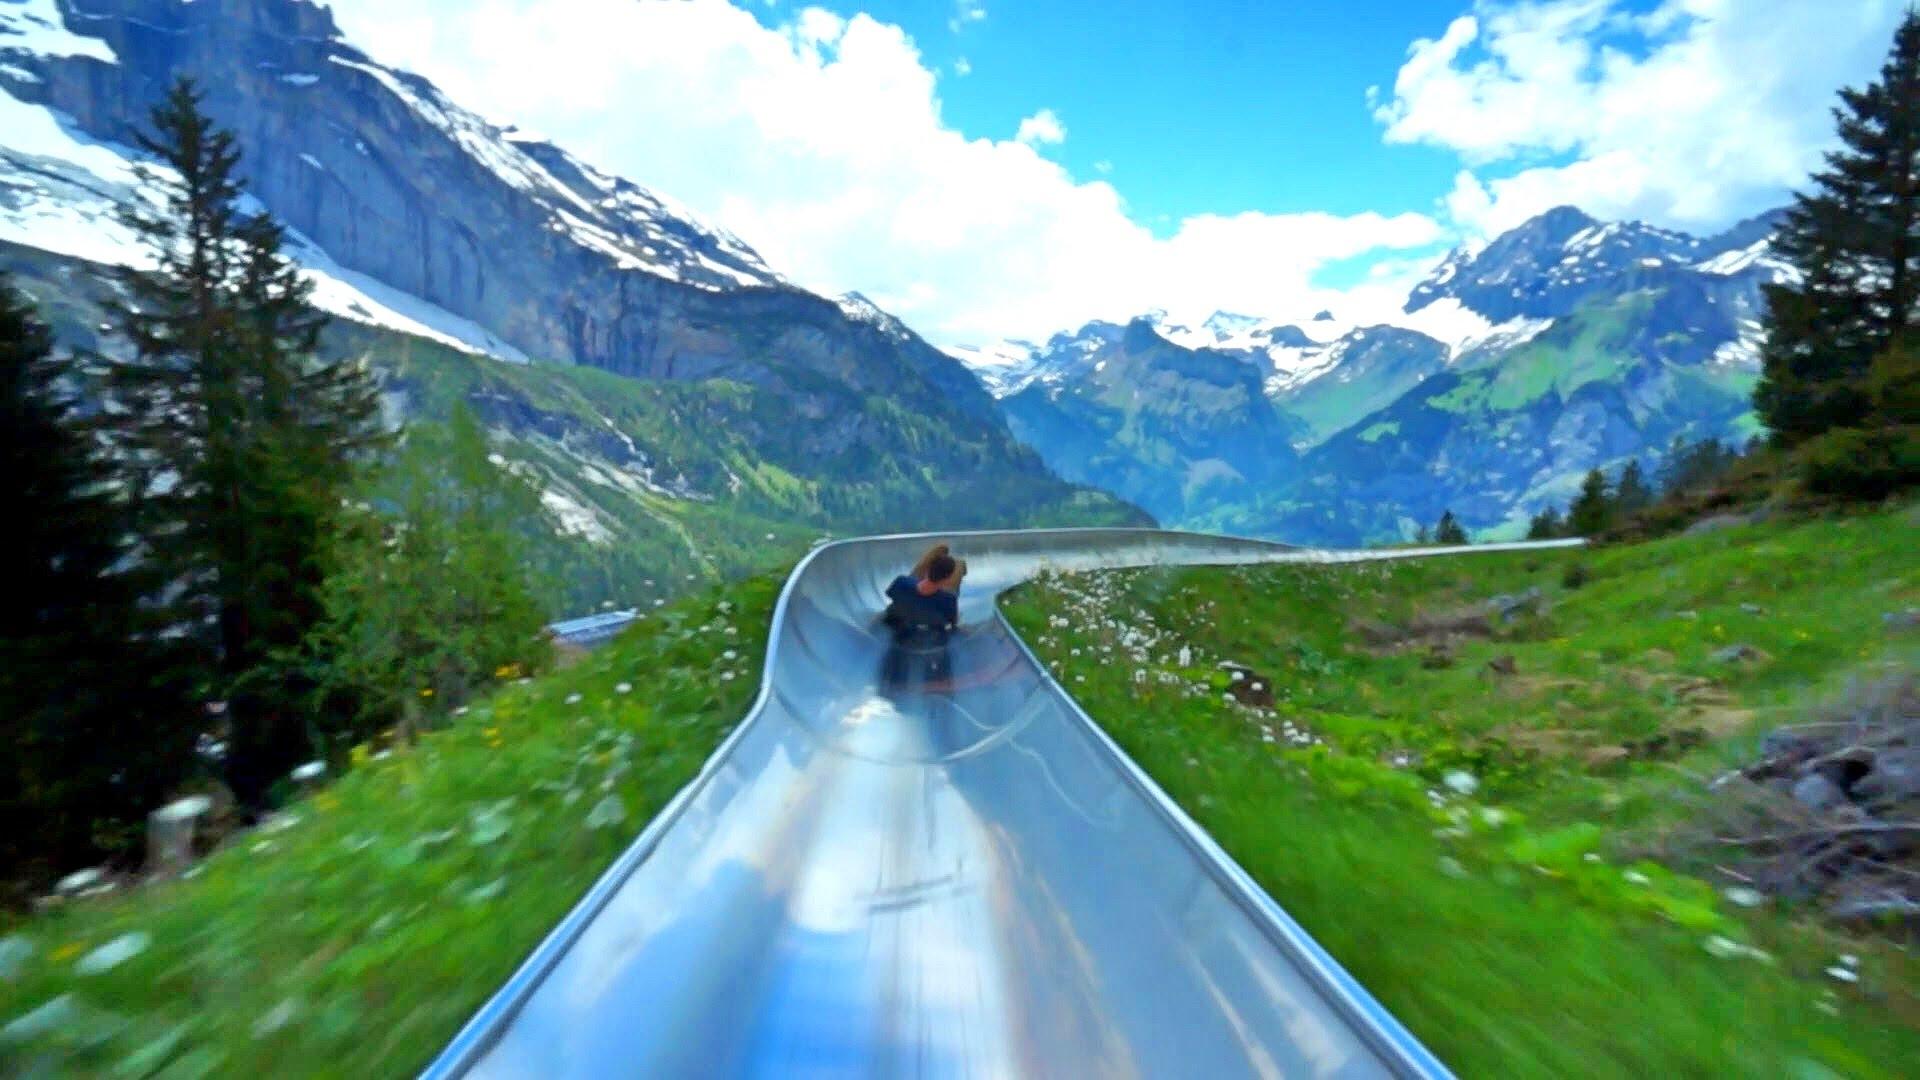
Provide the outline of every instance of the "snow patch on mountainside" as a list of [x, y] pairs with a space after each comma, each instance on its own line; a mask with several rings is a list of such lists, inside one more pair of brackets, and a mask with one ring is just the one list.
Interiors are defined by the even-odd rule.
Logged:
[[1730, 277], [1755, 269], [1766, 271], [1774, 283], [1796, 282], [1801, 278], [1797, 268], [1774, 255], [1771, 237], [1761, 239], [1746, 247], [1726, 251], [1693, 265], [1693, 269], [1704, 273]]
[[1329, 373], [1341, 362], [1344, 351], [1338, 342], [1329, 345], [1300, 348], [1274, 348], [1267, 353], [1274, 370], [1263, 382], [1266, 393], [1271, 397], [1281, 396]]
[[836, 303], [842, 312], [853, 321], [873, 326], [900, 342], [913, 338], [913, 332], [900, 320], [883, 309], [859, 292], [849, 292], [837, 298]]
[[0, 238], [64, 255], [117, 265], [132, 265], [140, 256], [140, 247], [116, 216], [118, 204], [131, 198], [136, 179], [126, 150], [79, 134], [64, 117], [45, 107], [24, 102], [0, 89], [0, 201]]
[[1510, 348], [1526, 342], [1552, 326], [1554, 320], [1517, 318], [1496, 324], [1451, 296], [1427, 304], [1414, 313], [1401, 313], [1387, 324], [1421, 333], [1447, 345], [1451, 360], [1489, 347]]
[[[59, 254], [115, 266], [149, 266], [149, 257], [134, 233], [118, 219], [119, 208], [135, 198], [134, 154], [127, 149], [84, 137], [51, 109], [21, 101], [0, 90], [0, 130], [5, 132], [0, 149], [0, 239]], [[287, 252], [314, 286], [314, 305], [335, 315], [429, 339], [463, 351], [523, 363], [528, 359], [522, 352], [476, 324], [362, 274], [343, 268], [299, 233], [288, 230]], [[250, 200], [244, 209], [254, 213], [263, 208]]]
[[1004, 397], [1023, 388], [1036, 363], [1036, 348], [1029, 342], [1014, 340], [982, 346], [964, 345], [947, 347], [944, 351], [972, 371], [993, 397]]
[[105, 41], [74, 34], [66, 28], [53, 0], [5, 0], [0, 6], [0, 54], [18, 51], [53, 57], [88, 57], [112, 64], [119, 60]]
[[1713, 353], [1712, 362], [1717, 365], [1758, 370], [1762, 364], [1761, 352], [1766, 336], [1763, 324], [1758, 319], [1742, 319], [1740, 324], [1738, 337], [1721, 345]]
[[541, 492], [540, 501], [557, 523], [558, 529], [562, 534], [578, 536], [592, 544], [603, 546], [612, 542], [613, 534], [602, 521], [598, 513], [578, 502], [570, 493], [549, 486]]
[[[642, 271], [668, 280], [711, 291], [782, 283], [751, 249], [730, 234], [698, 222], [690, 212], [638, 186], [603, 173], [526, 131], [498, 128], [448, 100], [429, 84], [368, 61], [335, 54], [327, 59], [338, 68], [367, 76], [432, 126], [447, 134], [467, 155], [501, 181], [549, 212], [551, 230], [609, 258], [617, 269]], [[578, 190], [558, 173], [574, 173], [590, 190]]]
[[300, 265], [302, 274], [313, 286], [312, 300], [316, 307], [342, 317], [436, 341], [457, 350], [520, 364], [530, 363], [530, 358], [522, 351], [479, 325], [369, 276], [341, 266], [297, 232], [288, 229], [287, 253]]

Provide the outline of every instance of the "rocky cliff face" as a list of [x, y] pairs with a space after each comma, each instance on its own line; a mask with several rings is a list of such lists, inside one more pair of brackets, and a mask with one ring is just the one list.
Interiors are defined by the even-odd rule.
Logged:
[[639, 185], [600, 172], [559, 148], [489, 124], [450, 101], [425, 79], [380, 65], [342, 39], [325, 7], [303, 0], [33, 0], [33, 7], [57, 14], [68, 33], [105, 47], [81, 53], [14, 47], [0, 35], [0, 88], [21, 100], [55, 108], [91, 138], [128, 146], [146, 125], [148, 108], [177, 76], [195, 77], [216, 120], [237, 133], [250, 192], [337, 264], [470, 320], [533, 358], [586, 364], [625, 374], [672, 378], [725, 377], [794, 389], [820, 375], [860, 390], [950, 403], [976, 418], [992, 416], [987, 398], [953, 361], [917, 339], [847, 315], [836, 303], [788, 285], [739, 239], [705, 225]]
[[1139, 510], [1062, 482], [1009, 428], [968, 370], [863, 299], [818, 297], [778, 277], [743, 243], [635, 184], [597, 171], [559, 148], [480, 121], [417, 77], [376, 64], [340, 37], [325, 7], [296, 0], [0, 0], [0, 269], [14, 269], [72, 348], [114, 348], [100, 309], [107, 263], [137, 264], [143, 256], [114, 213], [137, 189], [135, 142], [153, 104], [180, 75], [198, 79], [208, 112], [238, 136], [249, 195], [293, 229], [292, 252], [316, 286], [315, 304], [339, 315], [326, 347], [367, 357], [385, 373], [396, 419], [432, 422], [463, 401], [484, 420], [505, 461], [541, 476], [559, 572], [575, 605], [632, 597], [635, 582], [740, 571], [821, 532], [1146, 522]]

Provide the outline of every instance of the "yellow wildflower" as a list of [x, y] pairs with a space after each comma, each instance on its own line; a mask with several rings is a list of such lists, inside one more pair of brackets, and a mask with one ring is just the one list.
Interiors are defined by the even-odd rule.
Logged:
[[434, 692], [432, 688], [423, 688], [420, 692], [420, 696], [423, 698], [429, 698], [433, 696]]
[[78, 942], [73, 942], [61, 946], [50, 955], [54, 961], [64, 961], [80, 953], [84, 946]]

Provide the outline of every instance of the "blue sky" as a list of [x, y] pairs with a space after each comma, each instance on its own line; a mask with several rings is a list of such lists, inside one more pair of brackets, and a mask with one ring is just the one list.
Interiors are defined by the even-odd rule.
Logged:
[[1906, 0], [1106, 0], [366, 0], [331, 0], [344, 32], [380, 60], [424, 75], [483, 116], [536, 129], [595, 163], [673, 198], [753, 245], [774, 269], [819, 292], [861, 291], [941, 345], [1043, 336], [1093, 318], [1122, 318], [1155, 307], [1195, 319], [1217, 309], [1300, 320], [1325, 307], [1354, 323], [1393, 317], [1414, 285], [1452, 245], [1479, 243], [1557, 204], [1704, 233], [1784, 203], [1831, 143], [1834, 91], [1874, 76]]
[[[1137, 219], [1165, 236], [1185, 217], [1198, 213], [1424, 211], [1451, 181], [1459, 161], [1449, 151], [1418, 146], [1384, 148], [1365, 98], [1368, 86], [1390, 84], [1413, 39], [1438, 36], [1463, 7], [1459, 0], [1369, 0], [1363, 3], [1214, 0], [1168, 3], [1163, 0], [1023, 0], [978, 7], [985, 17], [955, 24], [956, 6], [934, 0], [841, 0], [821, 5], [849, 17], [861, 11], [904, 28], [944, 75], [939, 91], [947, 121], [969, 136], [1006, 138], [1040, 105], [1054, 109], [1072, 136], [1050, 155], [1080, 179], [1108, 178], [1121, 189]], [[791, 18], [792, 3], [755, 8], [762, 22], [773, 27]]]

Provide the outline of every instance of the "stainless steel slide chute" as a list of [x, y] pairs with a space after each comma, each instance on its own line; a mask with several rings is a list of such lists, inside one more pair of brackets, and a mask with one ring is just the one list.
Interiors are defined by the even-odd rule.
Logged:
[[946, 537], [971, 568], [962, 600], [963, 627], [943, 656], [895, 655], [876, 620], [886, 583], [912, 565], [931, 537], [900, 535], [819, 546], [793, 572], [777, 604], [760, 694], [748, 717], [427, 1071], [432, 1077], [771, 1076], [1057, 1077], [1442, 1076], [1447, 1072], [1122, 753], [1047, 674], [994, 610], [997, 593], [1039, 570], [1406, 557], [1430, 552], [1324, 552], [1231, 538], [1150, 530], [1084, 529], [975, 533]]

